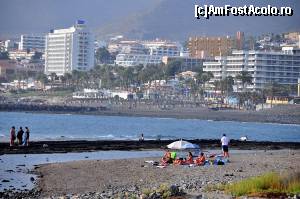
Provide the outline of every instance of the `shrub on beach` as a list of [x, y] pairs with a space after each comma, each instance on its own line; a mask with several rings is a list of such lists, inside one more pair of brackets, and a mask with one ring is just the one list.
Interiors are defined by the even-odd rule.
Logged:
[[161, 184], [159, 187], [159, 188], [151, 190], [152, 189], [145, 189], [142, 191], [142, 195], [141, 198], [144, 199], [153, 199], [160, 198], [165, 199], [169, 198], [173, 196], [178, 196], [182, 194], [181, 192], [180, 194], [179, 188], [175, 185], [169, 186], [166, 184]]
[[300, 194], [300, 172], [292, 173], [294, 174], [281, 175], [271, 172], [273, 173], [268, 173], [264, 175], [243, 180], [229, 185], [225, 185], [224, 190], [228, 193], [232, 194], [234, 196], [245, 196], [243, 195], [258, 197], [269, 197], [284, 196], [291, 195]]

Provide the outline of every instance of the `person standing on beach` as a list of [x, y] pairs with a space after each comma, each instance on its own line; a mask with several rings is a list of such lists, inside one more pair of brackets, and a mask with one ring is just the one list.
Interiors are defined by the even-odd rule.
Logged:
[[18, 144], [19, 146], [22, 145], [23, 136], [24, 132], [21, 126], [17, 134]]
[[10, 130], [10, 146], [14, 146], [14, 144], [16, 137], [15, 128], [13, 125], [12, 128]]
[[143, 142], [144, 141], [144, 137], [143, 133], [142, 133], [139, 139], [140, 142]]
[[225, 135], [224, 133], [221, 139], [222, 148], [223, 152], [223, 156], [226, 158], [229, 158], [229, 151], [228, 146], [230, 141], [228, 137], [226, 137], [226, 133]]
[[25, 127], [25, 134], [23, 144], [25, 146], [29, 146], [29, 140], [30, 132], [28, 127]]

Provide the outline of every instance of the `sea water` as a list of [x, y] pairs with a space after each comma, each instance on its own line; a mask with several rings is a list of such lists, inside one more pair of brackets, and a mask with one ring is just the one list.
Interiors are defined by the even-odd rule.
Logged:
[[300, 142], [300, 125], [290, 124], [261, 123], [251, 122], [215, 121], [192, 119], [158, 118], [148, 117], [130, 117], [108, 116], [81, 115], [61, 114], [44, 114], [17, 112], [0, 112], [0, 142], [9, 142], [9, 129], [14, 125], [18, 131], [19, 126], [27, 126], [31, 129], [30, 139], [33, 140], [136, 140], [142, 132], [146, 140], [147, 139], [219, 139], [224, 132], [231, 139], [238, 139], [243, 136], [247, 136], [250, 140], [263, 141], [277, 141]]

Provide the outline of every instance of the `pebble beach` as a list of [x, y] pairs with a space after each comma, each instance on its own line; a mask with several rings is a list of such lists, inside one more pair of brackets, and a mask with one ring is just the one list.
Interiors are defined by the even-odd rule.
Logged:
[[124, 196], [133, 195], [141, 197], [143, 192], [147, 189], [154, 189], [158, 187], [162, 184], [169, 186], [173, 185], [177, 186], [179, 190], [185, 193], [181, 198], [231, 198], [233, 197], [220, 191], [207, 191], [207, 187], [214, 185], [229, 183], [237, 181], [248, 177], [257, 176], [269, 172], [287, 173], [291, 171], [299, 171], [300, 154], [300, 150], [270, 150], [266, 151], [262, 150], [245, 151], [241, 151], [232, 155], [228, 164], [216, 166], [214, 165], [191, 167], [184, 165], [176, 166], [170, 165], [165, 168], [158, 168], [144, 161], [150, 160], [159, 161], [159, 158], [146, 158], [111, 160], [87, 160], [62, 163], [46, 164], [36, 168], [35, 172], [41, 177], [38, 179], [37, 188], [38, 192], [31, 192], [30, 198], [127, 198]]

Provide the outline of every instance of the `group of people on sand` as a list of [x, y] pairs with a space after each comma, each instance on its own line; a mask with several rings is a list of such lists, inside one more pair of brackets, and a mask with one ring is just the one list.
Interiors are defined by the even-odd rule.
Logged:
[[161, 160], [161, 165], [166, 165], [170, 164], [179, 165], [187, 165], [194, 164], [199, 166], [204, 165], [204, 164], [206, 160], [205, 156], [203, 152], [200, 153], [198, 157], [194, 160], [192, 152], [188, 152], [188, 154], [186, 158], [183, 158], [175, 157], [174, 153], [176, 154], [175, 152], [171, 152], [167, 149], [164, 155]]
[[[186, 158], [182, 158], [176, 157], [176, 152], [170, 152], [170, 150], [168, 149], [166, 149], [165, 153], [161, 160], [161, 165], [166, 165], [170, 164], [179, 165], [188, 165], [192, 164], [200, 166], [204, 165], [206, 161], [205, 154], [202, 152], [194, 159], [192, 152], [189, 151], [187, 156]], [[228, 137], [226, 137], [226, 133], [225, 135], [224, 133], [221, 139], [221, 143], [222, 147], [223, 157], [228, 159], [229, 157], [229, 150], [228, 146], [230, 141]]]
[[[20, 127], [16, 135], [16, 131], [15, 126], [12, 126], [10, 130], [10, 145], [11, 147], [16, 145], [19, 146], [29, 146], [29, 141], [30, 131], [28, 127], [25, 127], [25, 133], [22, 127]], [[17, 139], [17, 143], [16, 141]]]

